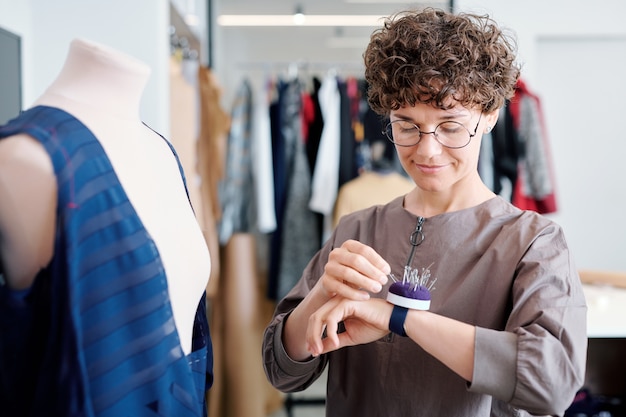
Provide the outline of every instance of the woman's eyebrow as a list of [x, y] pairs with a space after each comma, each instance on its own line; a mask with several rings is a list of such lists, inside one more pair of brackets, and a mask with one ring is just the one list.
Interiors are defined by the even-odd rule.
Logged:
[[[438, 117], [438, 120], [445, 121], [451, 120], [455, 120], [461, 118], [470, 118], [472, 117], [471, 113], [462, 111], [457, 113], [447, 113]], [[389, 116], [390, 121], [395, 121], [400, 120], [410, 122], [419, 126], [419, 123], [412, 118], [412, 117], [400, 114], [394, 114], [393, 116]]]

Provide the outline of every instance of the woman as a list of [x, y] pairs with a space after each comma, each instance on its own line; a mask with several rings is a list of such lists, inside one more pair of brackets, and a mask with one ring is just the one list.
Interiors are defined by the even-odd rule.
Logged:
[[[370, 106], [389, 121], [385, 128], [404, 168], [417, 185], [411, 192], [383, 206], [375, 206], [343, 217], [329, 240], [310, 262], [297, 285], [280, 303], [265, 333], [263, 348], [266, 373], [273, 386], [286, 392], [306, 389], [328, 365], [326, 416], [493, 416], [562, 415], [583, 383], [586, 352], [586, 307], [582, 288], [561, 227], [536, 213], [519, 210], [496, 195], [482, 182], [477, 170], [481, 137], [497, 123], [499, 110], [512, 95], [520, 70], [515, 62], [514, 43], [489, 17], [466, 14], [456, 15], [431, 9], [392, 16], [372, 37], [364, 54]], [[385, 299], [392, 281], [388, 276], [403, 277], [405, 269], [424, 277], [431, 296], [429, 311], [396, 307]]]

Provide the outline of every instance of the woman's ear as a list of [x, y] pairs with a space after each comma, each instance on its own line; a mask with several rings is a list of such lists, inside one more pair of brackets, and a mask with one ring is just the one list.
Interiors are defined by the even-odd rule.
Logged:
[[497, 122], [500, 112], [498, 108], [490, 113], [486, 114], [485, 119], [486, 122], [484, 126], [484, 133], [490, 133], [494, 127]]

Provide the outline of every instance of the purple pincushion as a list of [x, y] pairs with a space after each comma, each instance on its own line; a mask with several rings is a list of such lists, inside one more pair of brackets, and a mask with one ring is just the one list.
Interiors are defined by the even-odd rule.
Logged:
[[431, 296], [430, 292], [426, 287], [422, 286], [416, 286], [410, 283], [395, 282], [390, 285], [389, 292], [390, 292], [399, 296], [412, 299], [423, 300], [430, 300]]
[[423, 269], [420, 275], [419, 270], [405, 267], [405, 273], [402, 281], [398, 281], [392, 273], [390, 277], [394, 282], [390, 285], [387, 296], [387, 301], [393, 304], [407, 308], [421, 310], [429, 310], [431, 299], [431, 291], [436, 280], [430, 280], [430, 268]]

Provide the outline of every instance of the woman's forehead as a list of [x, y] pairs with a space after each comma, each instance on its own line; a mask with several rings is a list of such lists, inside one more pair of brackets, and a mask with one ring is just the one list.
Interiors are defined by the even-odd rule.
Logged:
[[451, 107], [441, 108], [433, 103], [417, 103], [414, 105], [405, 105], [396, 110], [392, 110], [389, 114], [396, 115], [405, 115], [418, 113], [423, 114], [437, 115], [438, 117], [445, 118], [455, 118], [470, 115], [473, 113], [472, 109], [466, 107], [455, 101], [450, 103]]

